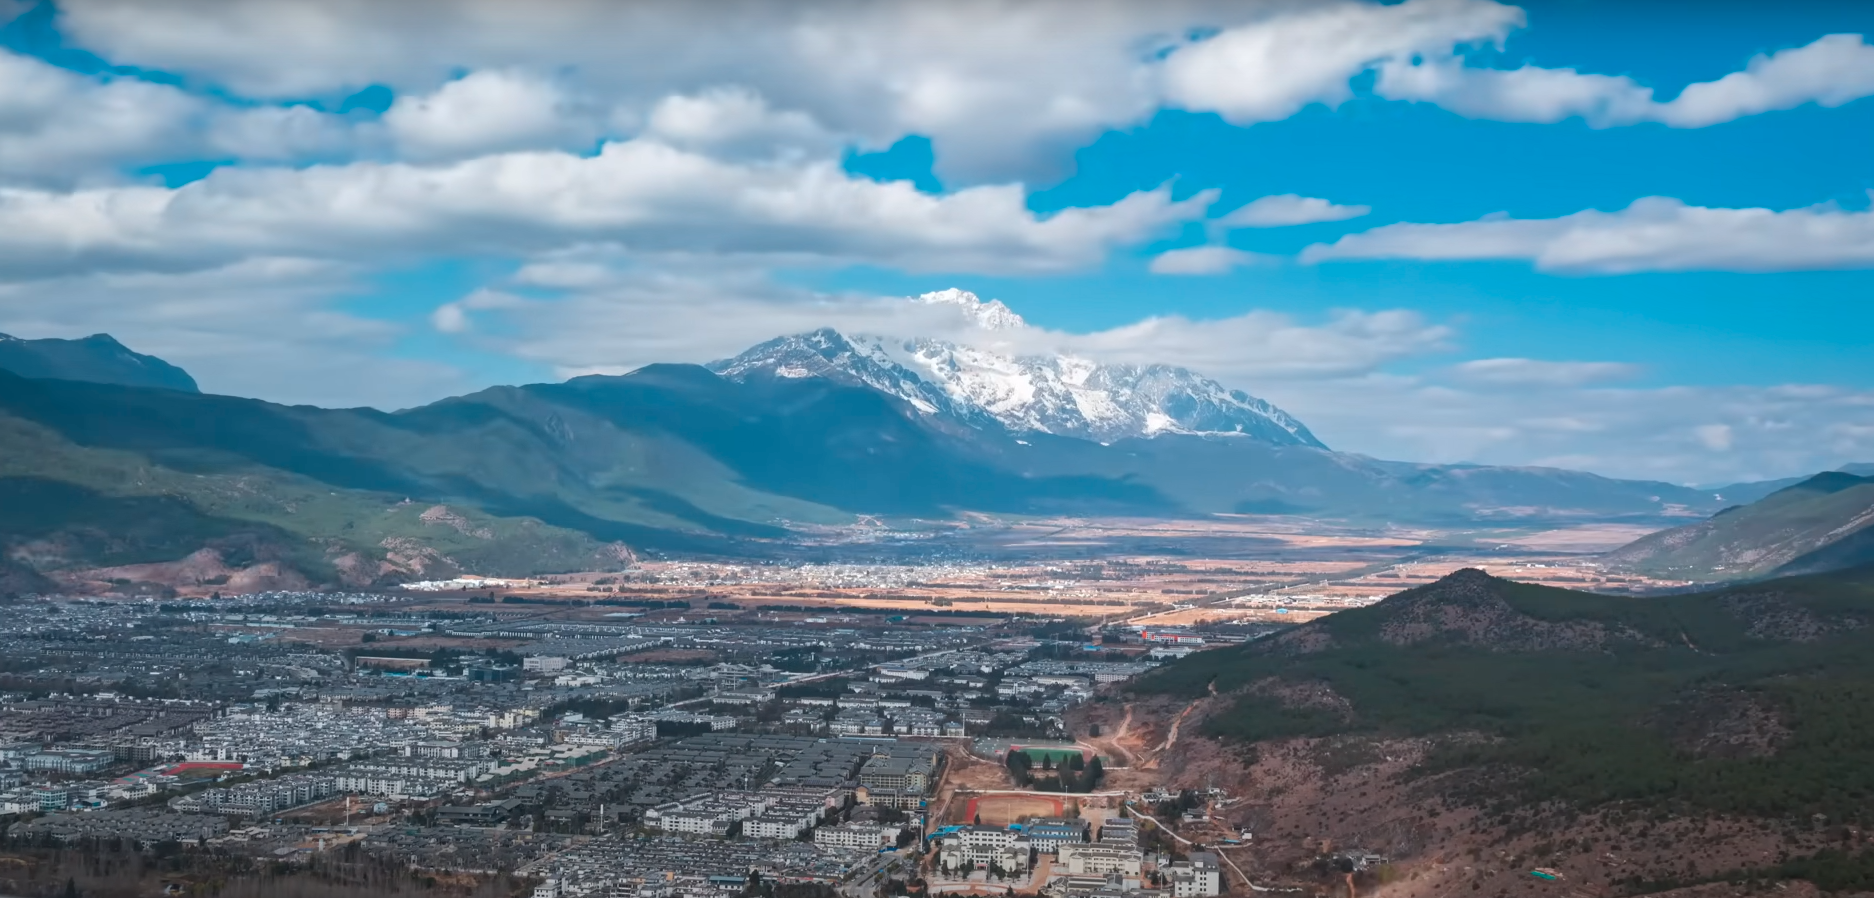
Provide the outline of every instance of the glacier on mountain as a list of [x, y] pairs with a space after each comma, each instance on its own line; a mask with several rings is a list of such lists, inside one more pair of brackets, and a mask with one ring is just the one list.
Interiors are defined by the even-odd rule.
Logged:
[[[739, 380], [754, 375], [781, 377], [819, 376], [844, 384], [868, 387], [901, 399], [925, 415], [950, 417], [974, 427], [999, 426], [1013, 432], [1036, 431], [1103, 442], [1172, 434], [1232, 435], [1278, 444], [1325, 448], [1301, 422], [1270, 403], [1173, 365], [1106, 364], [1065, 354], [1014, 354], [943, 339], [850, 335], [826, 327], [812, 332], [780, 337], [709, 366], [720, 375]], [[917, 302], [955, 306], [976, 329], [992, 333], [1018, 331], [1028, 325], [999, 301], [984, 302], [970, 292], [953, 289], [920, 295]]]

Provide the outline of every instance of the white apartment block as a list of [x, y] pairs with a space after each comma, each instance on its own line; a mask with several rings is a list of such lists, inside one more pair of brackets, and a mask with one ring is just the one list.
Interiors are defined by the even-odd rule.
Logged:
[[836, 826], [820, 827], [814, 831], [814, 844], [822, 848], [851, 850], [876, 850], [896, 843], [901, 833], [900, 827], [877, 824], [864, 824], [849, 823]]
[[1191, 853], [1188, 860], [1171, 863], [1163, 871], [1172, 888], [1173, 898], [1207, 898], [1221, 894], [1221, 876], [1219, 862], [1216, 855], [1206, 852]]
[[986, 869], [992, 865], [1010, 871], [1027, 869], [1032, 846], [1027, 839], [1005, 829], [971, 826], [945, 835], [939, 840], [942, 866], [947, 871], [966, 869]]
[[1143, 853], [1139, 848], [1106, 843], [1081, 843], [1077, 844], [1063, 844], [1058, 849], [1058, 858], [1068, 873], [1075, 875], [1103, 875], [1116, 873], [1137, 876], [1142, 873]]

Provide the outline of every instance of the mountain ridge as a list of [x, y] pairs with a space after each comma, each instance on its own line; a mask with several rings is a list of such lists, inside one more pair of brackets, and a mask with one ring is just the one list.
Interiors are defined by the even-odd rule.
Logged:
[[201, 392], [196, 382], [185, 370], [157, 357], [134, 352], [109, 335], [100, 333], [76, 340], [54, 338], [26, 339], [0, 333], [0, 369], [28, 378], [68, 380], [167, 389], [191, 393]]
[[1874, 562], [1874, 478], [1832, 470], [1814, 475], [1748, 504], [1726, 508], [1702, 522], [1651, 534], [1609, 553], [1607, 563], [1662, 576], [1706, 581], [1821, 572]]

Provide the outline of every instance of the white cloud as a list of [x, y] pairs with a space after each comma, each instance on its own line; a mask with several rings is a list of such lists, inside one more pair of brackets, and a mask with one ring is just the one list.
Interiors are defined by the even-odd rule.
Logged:
[[1352, 97], [1350, 78], [1382, 62], [1419, 56], [1449, 56], [1459, 44], [1500, 41], [1525, 21], [1521, 9], [1483, 0], [1409, 0], [1393, 5], [1335, 2], [1312, 5], [1220, 33], [1176, 50], [1164, 64], [1165, 97], [1171, 105], [1195, 111], [1214, 111], [1237, 125], [1286, 119], [1313, 102], [1334, 106]]
[[1575, 69], [1526, 66], [1511, 71], [1469, 67], [1453, 56], [1395, 57], [1382, 64], [1374, 92], [1389, 99], [1434, 103], [1466, 117], [1505, 121], [1549, 123], [1579, 117], [1595, 128], [1657, 122], [1680, 128], [1701, 128], [1767, 112], [1790, 109], [1810, 103], [1832, 108], [1874, 94], [1874, 49], [1859, 34], [1826, 35], [1810, 44], [1752, 58], [1744, 69], [1714, 81], [1690, 84], [1673, 101], [1655, 101], [1653, 91], [1628, 77], [1578, 73]]
[[1638, 373], [1638, 366], [1616, 362], [1550, 361], [1520, 358], [1491, 358], [1468, 361], [1452, 367], [1452, 372], [1458, 379], [1474, 383], [1519, 386], [1577, 386], [1589, 383], [1630, 378]]
[[453, 159], [520, 149], [550, 149], [597, 136], [589, 124], [572, 114], [572, 102], [554, 81], [523, 70], [487, 70], [472, 72], [425, 95], [398, 96], [381, 120], [389, 135], [406, 157], [420, 160]]
[[[1210, 111], [1241, 124], [1284, 119], [1312, 103], [1336, 105], [1352, 96], [1351, 80], [1377, 68], [1379, 96], [1440, 103], [1466, 115], [1530, 122], [1584, 116], [1600, 125], [1655, 121], [1690, 127], [1810, 102], [1836, 106], [1874, 91], [1874, 49], [1848, 34], [1752, 60], [1744, 71], [1690, 87], [1666, 104], [1629, 78], [1532, 67], [1503, 71], [1471, 67], [1460, 52], [1469, 45], [1499, 44], [1525, 21], [1521, 9], [1489, 0], [1408, 0], [1404, 2], [1169, 0], [1149, 4], [1094, 0], [998, 0], [884, 4], [557, 0], [522, 5], [501, 0], [168, 0], [68, 0], [60, 5], [60, 26], [75, 42], [116, 62], [178, 73], [256, 99], [336, 98], [371, 84], [389, 85], [399, 96], [387, 123], [413, 158], [456, 158], [477, 151], [523, 148], [585, 149], [602, 137], [626, 137], [659, 118], [665, 140], [685, 146], [684, 133], [716, 132], [735, 98], [762, 106], [769, 131], [745, 132], [746, 139], [814, 143], [821, 137], [876, 148], [912, 133], [933, 138], [939, 172], [949, 184], [1049, 178], [1068, 172], [1072, 152], [1103, 131], [1141, 123], [1160, 107]], [[358, 139], [369, 149], [376, 127], [360, 125]]]
[[837, 153], [840, 141], [802, 111], [773, 109], [764, 98], [744, 88], [718, 88], [696, 95], [672, 95], [658, 102], [650, 113], [644, 133], [675, 146], [708, 153], [720, 157], [743, 158], [777, 155], [792, 157], [817, 157]]
[[1575, 70], [1525, 66], [1510, 71], [1468, 67], [1460, 58], [1446, 57], [1415, 60], [1395, 59], [1380, 67], [1374, 93], [1389, 99], [1433, 103], [1465, 117], [1510, 122], [1553, 123], [1577, 116], [1598, 127], [1629, 124], [1644, 120], [1653, 107], [1651, 89], [1640, 86], [1627, 77], [1579, 73]]
[[1710, 450], [1717, 452], [1728, 451], [1733, 447], [1735, 440], [1735, 434], [1733, 428], [1726, 424], [1709, 424], [1695, 427], [1693, 431], [1700, 443]]
[[[1311, 103], [1335, 105], [1353, 96], [1349, 81], [1369, 69], [1453, 58], [1460, 46], [1500, 42], [1525, 21], [1521, 9], [1489, 0], [1407, 0], [1403, 3], [1187, 0], [1154, 3], [978, 0], [943, 3], [874, 4], [556, 0], [529, 5], [493, 0], [412, 0], [391, 4], [352, 0], [184, 0], [155, 4], [125, 0], [70, 0], [61, 6], [61, 25], [80, 43], [118, 61], [187, 74], [252, 97], [334, 96], [375, 83], [441, 103], [450, 88], [492, 72], [552, 71], [617, 110], [611, 122], [647, 121], [673, 97], [704, 98], [738, 90], [801, 116], [815, 128], [867, 146], [882, 146], [912, 132], [934, 139], [940, 175], [956, 184], [1065, 173], [1072, 151], [1100, 132], [1141, 122], [1160, 107], [1210, 111], [1242, 124], [1286, 118]], [[436, 127], [448, 134], [463, 116], [450, 111]], [[549, 129], [538, 123], [525, 131], [539, 139]], [[522, 104], [519, 115], [535, 115], [541, 104]]]
[[1226, 229], [1276, 227], [1345, 220], [1366, 215], [1372, 210], [1366, 205], [1339, 205], [1324, 199], [1285, 194], [1258, 198], [1212, 221], [1213, 226]]
[[173, 89], [128, 78], [97, 81], [0, 48], [0, 171], [5, 180], [62, 182], [83, 178], [139, 154], [155, 152], [161, 158], [194, 148], [193, 131], [200, 106], [191, 98]]
[[1098, 264], [1111, 248], [1148, 239], [1173, 223], [1199, 218], [1215, 191], [1173, 202], [1167, 188], [1136, 193], [1107, 206], [1065, 209], [1044, 217], [1028, 211], [1024, 189], [1014, 185], [975, 187], [939, 196], [923, 195], [906, 183], [880, 183], [847, 175], [832, 161], [736, 165], [645, 139], [607, 144], [593, 157], [546, 151], [486, 156], [438, 167], [368, 163], [300, 169], [225, 169], [177, 189], [122, 186], [65, 193], [0, 189], [0, 263], [15, 278], [100, 269], [213, 267], [250, 255], [317, 256], [367, 262], [457, 253], [523, 256], [588, 242], [614, 243], [638, 252], [757, 257], [788, 264], [879, 264], [908, 270], [1055, 271]]
[[1867, 267], [1874, 264], [1874, 211], [1851, 212], [1827, 205], [1780, 211], [1762, 208], [1731, 209], [1690, 206], [1672, 198], [1650, 197], [1612, 213], [1590, 210], [1552, 219], [1515, 219], [1499, 216], [1455, 224], [1395, 223], [1306, 248], [1300, 258], [1307, 263], [1346, 259], [1527, 260], [1544, 270], [1603, 274], [1648, 271], [1704, 270], [1754, 272]]
[[385, 84], [402, 94], [428, 94], [466, 70], [563, 71], [581, 90], [642, 120], [665, 98], [740, 86], [860, 143], [881, 147], [910, 132], [931, 136], [939, 147], [938, 164], [948, 183], [975, 183], [1064, 171], [1073, 149], [1112, 125], [1140, 121], [1157, 106], [1154, 48], [1191, 29], [1239, 24], [1267, 14], [1268, 6], [1205, 0], [1172, 0], [1162, 3], [966, 0], [950, 3], [875, 4], [809, 3], [554, 0], [525, 4], [499, 0], [249, 0], [176, 0], [158, 4], [120, 0], [77, 0], [61, 4], [61, 25], [75, 41], [115, 61], [182, 73], [254, 98], [336, 96], [372, 84]]
[[207, 100], [174, 87], [126, 77], [88, 77], [0, 48], [0, 183], [58, 186], [122, 181], [119, 168], [235, 155], [248, 160], [277, 160], [329, 156], [347, 152], [353, 143], [350, 128], [341, 118], [304, 107], [238, 107]]
[[1833, 107], [1874, 94], [1874, 49], [1860, 35], [1838, 34], [1825, 36], [1806, 46], [1754, 57], [1744, 71], [1732, 73], [1712, 82], [1691, 84], [1661, 110], [1659, 120], [1676, 127], [1700, 127], [1770, 111], [1789, 109], [1812, 102], [1825, 107]]
[[1154, 257], [1147, 266], [1152, 273], [1168, 275], [1214, 275], [1225, 274], [1239, 267], [1273, 262], [1274, 257], [1217, 245], [1209, 245], [1169, 250]]

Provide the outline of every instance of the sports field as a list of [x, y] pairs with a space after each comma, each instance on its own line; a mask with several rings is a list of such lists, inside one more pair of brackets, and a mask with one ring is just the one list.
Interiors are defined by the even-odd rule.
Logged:
[[979, 818], [982, 824], [988, 826], [1005, 826], [1026, 817], [1043, 816], [1061, 816], [1066, 808], [1062, 799], [1037, 796], [1017, 795], [984, 795], [971, 798], [965, 807], [963, 818], [959, 823], [969, 823]]

